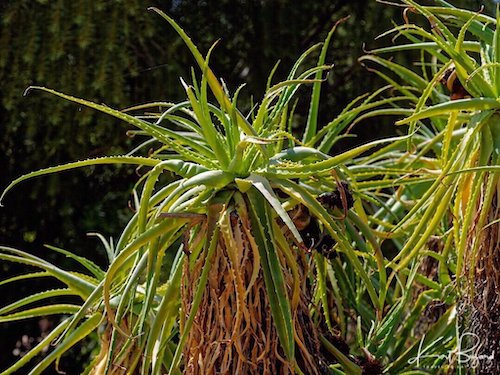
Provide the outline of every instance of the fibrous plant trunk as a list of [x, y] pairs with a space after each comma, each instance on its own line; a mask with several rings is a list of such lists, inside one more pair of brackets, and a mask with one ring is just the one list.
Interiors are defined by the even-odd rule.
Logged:
[[[295, 366], [285, 355], [280, 345], [277, 331], [274, 325], [262, 270], [260, 264], [259, 250], [252, 234], [253, 229], [244, 207], [230, 206], [222, 215], [220, 226], [221, 231], [213, 257], [207, 260], [202, 249], [197, 256], [195, 248], [186, 260], [182, 288], [182, 310], [184, 315], [181, 319], [181, 332], [185, 327], [186, 316], [191, 308], [196, 286], [207, 261], [211, 263], [207, 284], [184, 348], [184, 374], [295, 374]], [[303, 252], [292, 249], [295, 260], [299, 266], [297, 276], [287, 265], [286, 255], [280, 253], [281, 261], [292, 309], [295, 341], [296, 365], [308, 374], [324, 374], [324, 363], [321, 359], [317, 330], [310, 317], [308, 305], [310, 298], [306, 277], [307, 271], [307, 259]]]
[[[466, 257], [464, 264], [464, 270], [468, 280], [467, 292], [460, 303], [461, 348], [463, 365], [476, 374], [500, 374], [500, 221], [500, 183], [498, 174], [491, 174], [484, 179], [494, 183], [490, 184], [484, 184], [477, 204], [476, 216], [468, 233], [468, 239]], [[484, 220], [480, 218], [484, 211]]]

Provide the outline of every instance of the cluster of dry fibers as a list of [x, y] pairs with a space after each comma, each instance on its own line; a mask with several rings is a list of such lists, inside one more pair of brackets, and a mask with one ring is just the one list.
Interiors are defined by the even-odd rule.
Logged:
[[[478, 202], [477, 215], [468, 234], [468, 244], [465, 265], [465, 270], [469, 277], [469, 290], [462, 303], [462, 315], [466, 318], [462, 322], [466, 335], [469, 339], [466, 343], [468, 348], [475, 353], [467, 367], [474, 369], [476, 374], [500, 374], [500, 221], [500, 182], [497, 176], [493, 176], [494, 182], [493, 196], [489, 198], [485, 187]], [[484, 212], [484, 221], [480, 216]]]
[[[295, 365], [286, 358], [281, 348], [272, 317], [257, 246], [252, 236], [252, 229], [248, 218], [239, 206], [238, 212], [232, 207], [222, 212], [219, 223], [221, 231], [213, 257], [207, 260], [203, 250], [196, 259], [186, 259], [182, 288], [182, 303], [181, 332], [184, 328], [187, 316], [191, 308], [194, 295], [203, 267], [207, 261], [211, 263], [207, 285], [184, 348], [184, 374], [196, 375], [203, 374], [295, 374]], [[311, 320], [308, 307], [309, 298], [306, 280], [307, 264], [305, 254], [292, 250], [300, 273], [294, 275], [288, 266], [286, 256], [280, 252], [282, 266], [291, 304], [295, 331], [296, 363], [305, 373], [313, 375], [323, 373], [324, 362], [320, 360], [319, 345], [316, 329]]]

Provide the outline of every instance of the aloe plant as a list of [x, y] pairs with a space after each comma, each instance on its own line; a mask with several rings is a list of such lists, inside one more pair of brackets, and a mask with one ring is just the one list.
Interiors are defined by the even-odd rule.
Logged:
[[[62, 249], [51, 248], [72, 257], [88, 270], [88, 275], [68, 271], [19, 250], [1, 247], [0, 259], [35, 266], [42, 270], [6, 280], [1, 283], [47, 276], [56, 277], [66, 288], [29, 296], [1, 309], [0, 320], [4, 322], [50, 314], [64, 315], [60, 324], [45, 340], [4, 373], [16, 372], [52, 341], [57, 346], [31, 373], [38, 374], [91, 332], [99, 332], [100, 352], [86, 370], [93, 374], [149, 373], [190, 374], [206, 373], [407, 374], [465, 372], [463, 357], [452, 357], [464, 344], [463, 333], [474, 333], [489, 341], [483, 350], [492, 350], [498, 325], [496, 291], [498, 283], [498, 209], [500, 133], [497, 110], [500, 37], [496, 27], [498, 19], [454, 7], [441, 0], [437, 6], [422, 6], [411, 0], [401, 0], [406, 23], [386, 33], [409, 42], [375, 50], [360, 60], [389, 82], [387, 86], [356, 99], [327, 124], [318, 124], [321, 83], [332, 67], [325, 62], [334, 26], [324, 43], [309, 48], [297, 61], [284, 82], [273, 83], [271, 71], [264, 98], [246, 113], [239, 110], [238, 98], [243, 86], [231, 93], [208, 66], [215, 44], [204, 57], [182, 29], [169, 16], [154, 8], [179, 34], [195, 58], [200, 74], [194, 70], [189, 84], [182, 80], [187, 100], [178, 103], [158, 102], [117, 110], [42, 87], [31, 87], [121, 119], [134, 129], [127, 132], [141, 142], [131, 153], [69, 163], [33, 172], [14, 180], [0, 196], [27, 179], [91, 165], [126, 164], [137, 166], [142, 175], [133, 191], [135, 212], [116, 243], [104, 241], [110, 266], [105, 270]], [[332, 148], [364, 121], [380, 115], [406, 117], [397, 124], [408, 126], [407, 136], [374, 141], [331, 156]], [[304, 84], [312, 87], [308, 115], [300, 135], [293, 128], [296, 94]], [[398, 51], [418, 51], [421, 57], [419, 72], [384, 57]], [[499, 373], [498, 362], [486, 361], [470, 366], [479, 373]], [[71, 295], [81, 302], [73, 305], [45, 302]], [[423, 26], [412, 22], [418, 13], [429, 22]], [[306, 64], [318, 52], [317, 65]], [[46, 303], [30, 309], [32, 303]]]
[[[499, 192], [500, 120], [498, 115], [500, 80], [500, 33], [498, 29], [499, 9], [497, 4], [495, 17], [454, 7], [445, 1], [436, 1], [437, 6], [424, 6], [413, 0], [402, 0], [407, 22], [386, 33], [406, 41], [393, 46], [378, 49], [362, 59], [365, 63], [378, 66], [378, 73], [389, 81], [395, 89], [408, 93], [412, 98], [409, 102], [412, 114], [396, 124], [408, 126], [410, 136], [406, 149], [400, 149], [392, 157], [393, 165], [401, 168], [417, 170], [432, 181], [417, 194], [409, 188], [401, 188], [400, 195], [409, 197], [413, 200], [406, 208], [404, 215], [391, 230], [393, 237], [403, 236], [401, 249], [388, 266], [400, 273], [422, 262], [428, 262], [428, 257], [434, 258], [435, 282], [459, 292], [447, 302], [456, 304], [458, 312], [456, 343], [463, 345], [456, 350], [477, 350], [472, 357], [461, 356], [455, 366], [458, 373], [470, 371], [480, 374], [500, 373], [500, 363], [493, 353], [499, 353], [498, 338], [500, 319], [498, 314], [499, 256]], [[404, 50], [413, 50], [420, 54], [419, 70], [415, 71], [397, 64], [385, 56]], [[437, 250], [430, 245], [432, 237], [442, 244]], [[427, 22], [422, 27], [414, 14], [422, 15]], [[393, 208], [402, 205], [395, 196]]]
[[[272, 73], [263, 99], [246, 115], [237, 108], [241, 87], [232, 94], [208, 67], [211, 51], [204, 57], [181, 28], [163, 12], [153, 9], [172, 25], [189, 48], [201, 70], [201, 81], [193, 70], [191, 85], [183, 81], [187, 99], [179, 103], [155, 102], [120, 111], [42, 87], [30, 87], [113, 116], [136, 128], [128, 134], [145, 140], [128, 154], [78, 161], [33, 172], [11, 182], [1, 198], [17, 184], [34, 177], [92, 165], [109, 164], [136, 164], [144, 174], [134, 190], [135, 213], [114, 246], [108, 244], [109, 268], [102, 271], [86, 259], [78, 258], [93, 276], [70, 273], [17, 250], [4, 248], [2, 260], [28, 263], [63, 281], [69, 288], [54, 294], [74, 293], [83, 300], [79, 306], [50, 305], [50, 312], [69, 315], [49, 336], [60, 345], [31, 372], [39, 373], [73, 345], [100, 327], [100, 353], [88, 367], [89, 374], [148, 373], [190, 374], [220, 372], [241, 373], [324, 373], [329, 365], [335, 373], [360, 374], [382, 366], [376, 357], [386, 358], [376, 343], [388, 344], [401, 309], [387, 310], [394, 300], [394, 279], [388, 280], [384, 256], [368, 220], [366, 199], [378, 206], [385, 194], [373, 190], [366, 178], [386, 174], [386, 169], [371, 170], [377, 160], [363, 155], [386, 144], [399, 146], [407, 141], [401, 138], [374, 141], [333, 156], [328, 153], [357, 119], [394, 112], [381, 106], [409, 99], [405, 96], [378, 99], [388, 88], [357, 98], [331, 122], [321, 127], [317, 124], [321, 84], [331, 66], [325, 64], [328, 45], [336, 27], [331, 30], [324, 44], [310, 47], [293, 66], [287, 80], [272, 85]], [[305, 245], [303, 236], [307, 234], [294, 219], [297, 212], [306, 212], [306, 222], [312, 221], [331, 241], [327, 255], [337, 257], [332, 261]], [[292, 132], [295, 95], [301, 85], [312, 85], [309, 113], [302, 138]], [[339, 350], [355, 326], [359, 333], [351, 351]], [[35, 316], [28, 310], [4, 316], [4, 321]], [[337, 193], [338, 204], [324, 204], [323, 192]], [[350, 210], [345, 184], [348, 180], [354, 195], [354, 208]], [[309, 56], [320, 50], [317, 66], [304, 67]], [[8, 309], [20, 308], [42, 296], [23, 300]], [[23, 359], [5, 372], [9, 374], [27, 362]], [[155, 150], [146, 156], [139, 156], [147, 145]], [[407, 303], [409, 294], [404, 293], [398, 306]], [[42, 349], [37, 347], [27, 355], [32, 357]], [[40, 272], [25, 277], [39, 277]], [[348, 315], [354, 310], [358, 318]]]

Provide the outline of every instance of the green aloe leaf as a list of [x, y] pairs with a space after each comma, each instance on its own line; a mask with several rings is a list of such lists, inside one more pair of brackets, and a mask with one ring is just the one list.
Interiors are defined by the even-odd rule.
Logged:
[[489, 98], [474, 98], [472, 99], [463, 99], [442, 103], [429, 107], [418, 112], [409, 117], [399, 121], [395, 124], [400, 125], [405, 124], [410, 122], [438, 116], [446, 116], [453, 111], [482, 111], [500, 108], [500, 103], [498, 100]]
[[273, 209], [283, 221], [290, 230], [300, 245], [303, 243], [302, 238], [295, 225], [291, 219], [288, 213], [283, 208], [281, 203], [276, 195], [273, 190], [268, 180], [258, 175], [253, 174], [248, 177], [244, 180], [252, 183], [252, 184], [262, 195], [269, 203]]
[[362, 369], [352, 361], [327, 340], [324, 336], [319, 336], [322, 343], [327, 349], [331, 353], [333, 354], [342, 367], [346, 372], [346, 374], [355, 375], [362, 375], [363, 373]]
[[274, 165], [269, 167], [265, 170], [259, 171], [259, 174], [272, 176], [280, 178], [295, 178], [308, 177], [315, 174], [328, 173], [333, 169], [344, 163], [350, 162], [355, 158], [375, 147], [388, 143], [395, 143], [407, 139], [407, 135], [403, 137], [395, 137], [378, 140], [359, 146], [325, 160], [309, 163], [307, 164], [297, 163], [290, 165], [286, 163]]
[[[202, 165], [213, 166], [213, 162], [199, 154], [183, 146], [178, 142], [168, 136], [166, 130], [155, 125], [123, 112], [104, 105], [98, 104], [87, 100], [64, 94], [48, 88], [37, 86], [32, 86], [27, 89], [30, 90], [39, 90], [47, 92], [72, 102], [80, 104], [94, 109], [124, 121], [144, 131], [149, 135], [157, 139], [175, 151], [184, 158], [194, 161]], [[171, 135], [176, 133], [168, 133]]]
[[3, 246], [0, 246], [0, 259], [7, 261], [19, 263], [43, 269], [49, 273], [54, 277], [68, 286], [84, 299], [92, 293], [95, 287], [94, 280], [91, 278], [65, 271], [39, 258], [25, 252]]
[[[314, 83], [310, 102], [309, 111], [306, 127], [303, 135], [302, 142], [305, 144], [311, 140], [316, 133], [317, 129], [317, 122], [318, 118], [319, 104], [321, 89], [321, 71], [318, 71], [315, 76], [315, 79], [319, 81]], [[331, 38], [337, 27], [343, 20], [339, 20], [341, 21], [336, 22], [328, 34], [324, 42], [318, 61], [317, 66], [321, 66], [325, 64], [326, 57]]]
[[35, 272], [16, 276], [0, 281], [0, 286], [8, 284], [16, 281], [23, 280], [27, 280], [35, 278], [47, 277], [51, 277], [50, 273], [44, 271], [42, 272]]
[[287, 357], [290, 361], [294, 362], [294, 357], [295, 347], [293, 321], [288, 294], [285, 285], [282, 267], [277, 251], [276, 245], [272, 236], [273, 230], [273, 221], [272, 212], [267, 202], [261, 198], [261, 195], [256, 188], [251, 188], [246, 193], [249, 200], [249, 210], [252, 228], [252, 233], [261, 258], [261, 264], [264, 276], [267, 294], [269, 301], [274, 324], [276, 328], [281, 345]]
[[75, 255], [69, 251], [50, 245], [45, 245], [45, 247], [49, 249], [65, 255], [67, 257], [76, 261], [92, 273], [94, 277], [98, 280], [102, 280], [105, 276], [105, 272], [98, 266], [93, 262], [83, 257]]
[[[181, 27], [170, 17], [160, 10], [154, 7], [148, 8], [154, 11], [167, 21], [175, 30], [183, 40], [195, 58], [201, 70], [204, 70], [206, 65], [205, 60], [194, 44]], [[231, 101], [225, 93], [221, 85], [214, 74], [211, 69], [207, 67], [206, 71], [207, 81], [213, 93], [217, 100], [227, 113], [231, 113], [232, 109], [233, 109]], [[259, 136], [254, 129], [243, 115], [235, 108], [237, 124], [245, 134], [252, 136]], [[261, 147], [262, 152], [266, 154], [265, 148]]]
[[25, 354], [17, 361], [13, 365], [2, 372], [2, 375], [9, 375], [15, 373], [30, 362], [33, 358], [40, 354], [47, 346], [51, 345], [61, 332], [65, 329], [69, 322], [69, 319], [65, 319], [45, 337], [33, 348], [29, 352]]
[[147, 369], [150, 367], [149, 363], [152, 364], [153, 373], [160, 373], [162, 362], [162, 357], [161, 353], [166, 349], [166, 345], [160, 346], [158, 355], [153, 355], [154, 351], [158, 347], [159, 343], [165, 342], [166, 338], [170, 335], [175, 323], [178, 312], [180, 286], [182, 275], [182, 266], [184, 262], [184, 252], [181, 251], [173, 269], [169, 280], [166, 285], [165, 291], [154, 318], [145, 348], [145, 361], [143, 365], [143, 369]]
[[32, 178], [74, 169], [82, 167], [106, 164], [128, 164], [150, 166], [154, 166], [161, 162], [161, 160], [141, 157], [121, 156], [114, 156], [110, 157], [103, 157], [68, 163], [62, 165], [46, 168], [33, 172], [29, 173], [18, 178], [11, 182], [5, 189], [0, 197], [0, 205], [6, 194], [15, 186], [22, 182]]
[[77, 312], [81, 306], [69, 304], [55, 304], [53, 305], [43, 306], [29, 309], [7, 315], [0, 316], [0, 323], [10, 322], [48, 315], [54, 315], [71, 314]]
[[45, 369], [53, 362], [56, 360], [63, 354], [76, 344], [84, 339], [97, 328], [100, 324], [103, 316], [99, 313], [95, 313], [89, 317], [86, 321], [68, 335], [64, 341], [60, 344], [48, 355], [31, 371], [30, 371], [29, 375], [37, 375], [42, 374]]
[[50, 290], [38, 293], [32, 294], [28, 296], [10, 304], [1, 308], [0, 309], [0, 316], [3, 315], [32, 303], [46, 299], [55, 297], [64, 296], [75, 295], [75, 292], [70, 289], [53, 289], [55, 290]]

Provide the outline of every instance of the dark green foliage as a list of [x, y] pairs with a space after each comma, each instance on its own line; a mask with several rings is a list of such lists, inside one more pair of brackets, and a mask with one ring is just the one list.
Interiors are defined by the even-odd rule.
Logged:
[[[119, 108], [154, 96], [162, 97], [163, 85], [155, 85], [155, 92], [151, 89], [153, 81], [164, 82], [167, 70], [154, 70], [139, 78], [139, 68], [155, 64], [151, 58], [154, 41], [150, 40], [159, 27], [140, 1], [115, 2], [101, 1], [91, 3], [84, 1], [20, 1], [3, 5], [0, 38], [0, 94], [2, 117], [0, 131], [2, 142], [0, 154], [6, 165], [0, 178], [2, 187], [14, 177], [27, 171], [69, 160], [86, 158], [112, 152], [122, 152], [129, 143], [123, 131], [109, 120], [96, 116], [94, 112], [44, 96], [22, 97], [23, 92], [28, 85], [37, 83], [60, 88], [69, 93], [83, 95]], [[2, 218], [0, 234], [1, 242], [18, 242], [23, 233], [29, 233], [24, 240], [54, 241], [54, 234], [44, 235], [55, 225], [65, 239], [95, 229], [113, 232], [125, 219], [123, 214], [116, 215], [114, 207], [125, 207], [126, 192], [135, 178], [109, 170], [88, 171], [81, 174], [58, 176], [31, 185], [10, 200]], [[99, 186], [117, 183], [116, 194], [98, 197]], [[111, 224], [103, 228], [98, 222]], [[53, 212], [57, 202], [58, 212]]]

